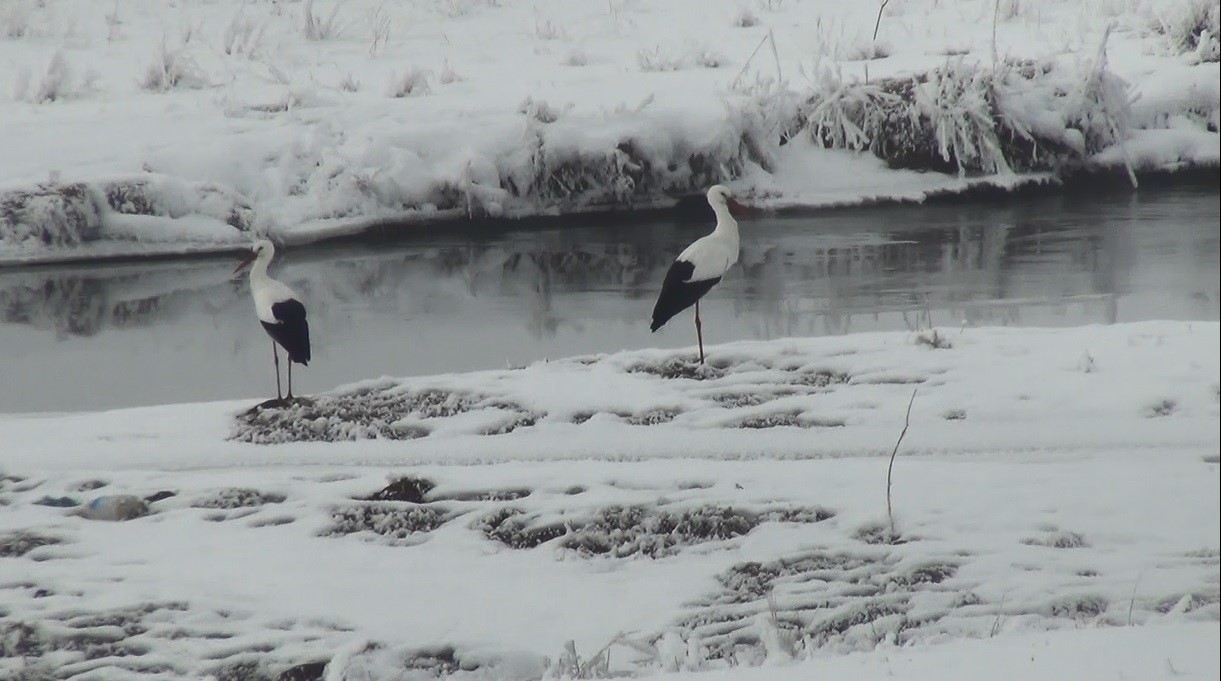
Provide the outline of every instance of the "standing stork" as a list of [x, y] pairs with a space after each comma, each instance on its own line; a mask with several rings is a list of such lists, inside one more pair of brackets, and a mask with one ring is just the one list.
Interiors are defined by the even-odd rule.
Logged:
[[715, 286], [739, 257], [739, 237], [738, 224], [733, 213], [745, 216], [747, 209], [733, 198], [727, 188], [721, 185], [715, 185], [707, 191], [707, 199], [717, 218], [716, 226], [713, 232], [695, 241], [681, 253], [668, 270], [652, 314], [651, 331], [655, 332], [677, 314], [694, 304], [700, 364], [704, 363], [704, 355], [699, 307], [699, 300]]
[[273, 356], [276, 371], [277, 399], [282, 399], [277, 344], [284, 348], [288, 357], [288, 400], [293, 398], [291, 365], [295, 362], [307, 366], [310, 359], [309, 331], [305, 308], [291, 288], [267, 275], [267, 268], [276, 253], [273, 244], [267, 240], [260, 240], [255, 242], [250, 253], [234, 270], [235, 275], [253, 262], [249, 275], [250, 288], [257, 315], [262, 325], [272, 340]]

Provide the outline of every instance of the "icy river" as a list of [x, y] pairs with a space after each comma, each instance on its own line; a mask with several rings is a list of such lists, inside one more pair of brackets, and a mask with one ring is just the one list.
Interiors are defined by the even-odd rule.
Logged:
[[[796, 216], [767, 216], [743, 223], [741, 263], [706, 300], [703, 310], [707, 342], [934, 327], [952, 334], [965, 325], [1065, 326], [1156, 319], [1217, 320], [1221, 311], [1219, 284], [1219, 194], [1215, 185], [1184, 188], [820, 211]], [[648, 332], [648, 317], [667, 265], [684, 246], [710, 228], [705, 222], [628, 217], [493, 233], [442, 228], [389, 241], [351, 243], [290, 250], [272, 272], [298, 290], [309, 310], [314, 346], [312, 365], [294, 372], [299, 393], [382, 375], [403, 376], [515, 366], [549, 358], [643, 347], [681, 347], [695, 343], [690, 314], [681, 315], [656, 335]], [[0, 270], [0, 411], [61, 411], [259, 396], [274, 390], [269, 341], [257, 323], [244, 279], [233, 280], [231, 258]]]

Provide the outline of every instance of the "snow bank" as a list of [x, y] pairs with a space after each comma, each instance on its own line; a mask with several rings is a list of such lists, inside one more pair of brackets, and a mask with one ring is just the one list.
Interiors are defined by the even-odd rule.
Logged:
[[[712, 679], [805, 678], [819, 670], [913, 670], [930, 678], [991, 677], [989, 660], [1013, 658], [1017, 677], [1077, 661], [1083, 678], [1110, 678], [1112, 657], [1128, 660], [1124, 668], [1213, 677], [1218, 616], [1218, 391], [1220, 324], [1152, 322], [1068, 329], [978, 329], [742, 343], [710, 347], [710, 365], [693, 365], [689, 353], [649, 350], [539, 363], [517, 370], [371, 381], [288, 403], [175, 405], [97, 413], [0, 416], [0, 438], [7, 446], [0, 486], [0, 673], [30, 677], [274, 679], [278, 678], [528, 680], [707, 671]], [[911, 423], [894, 465], [892, 530], [886, 491], [888, 460], [914, 389]], [[89, 512], [119, 499], [143, 510], [117, 519]], [[416, 429], [412, 440], [393, 436], [399, 428]]]
[[[1004, 188], [1117, 166], [1132, 174], [1219, 166], [1216, 8], [1197, 0], [1094, 6], [1043, 0], [1009, 4], [995, 16], [977, 3], [910, 0], [877, 9], [834, 2], [769, 3], [756, 14], [730, 2], [640, 2], [603, 5], [463, 2], [397, 8], [373, 1], [250, 4], [231, 0], [176, 8], [152, 4], [129, 14], [81, 0], [19, 1], [4, 16], [0, 79], [0, 115], [7, 133], [2, 139], [0, 262], [108, 253], [226, 248], [246, 238], [245, 228], [296, 244], [356, 232], [376, 222], [538, 215], [662, 207], [717, 182], [729, 182], [762, 206], [822, 206], [957, 193], [982, 183]], [[808, 181], [847, 156], [877, 156], [884, 164], [851, 162], [830, 190]], [[113, 182], [138, 184], [145, 200], [117, 206], [96, 200]]]

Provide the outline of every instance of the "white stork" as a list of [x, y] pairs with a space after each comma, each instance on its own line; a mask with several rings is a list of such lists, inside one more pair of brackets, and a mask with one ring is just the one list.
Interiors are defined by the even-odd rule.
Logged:
[[277, 398], [282, 400], [277, 343], [285, 349], [288, 356], [288, 399], [292, 399], [292, 362], [308, 365], [310, 358], [309, 331], [305, 308], [291, 288], [267, 275], [267, 268], [276, 253], [273, 244], [267, 240], [260, 240], [255, 242], [250, 253], [234, 270], [235, 275], [253, 262], [249, 275], [250, 287], [257, 315], [264, 328], [272, 340], [273, 356], [276, 370]]
[[695, 241], [681, 253], [668, 270], [652, 314], [651, 331], [655, 332], [674, 316], [694, 304], [700, 363], [704, 362], [701, 321], [699, 311], [699, 300], [718, 283], [739, 257], [739, 237], [738, 224], [733, 213], [745, 215], [749, 210], [734, 199], [727, 188], [721, 185], [715, 185], [707, 191], [707, 199], [717, 218], [716, 226], [713, 232]]

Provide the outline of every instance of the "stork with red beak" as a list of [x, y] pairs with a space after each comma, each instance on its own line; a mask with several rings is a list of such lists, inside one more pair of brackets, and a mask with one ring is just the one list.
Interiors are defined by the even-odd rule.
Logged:
[[675, 315], [691, 306], [695, 305], [695, 323], [699, 348], [699, 360], [702, 365], [705, 358], [702, 339], [702, 328], [699, 310], [699, 300], [714, 287], [737, 260], [739, 253], [739, 232], [734, 213], [744, 217], [750, 210], [734, 199], [727, 188], [722, 185], [715, 185], [707, 191], [707, 199], [716, 216], [717, 222], [713, 232], [697, 240], [682, 252], [668, 270], [652, 314], [651, 331], [655, 332]]
[[234, 270], [235, 275], [251, 264], [249, 280], [256, 313], [262, 325], [272, 340], [273, 356], [276, 371], [277, 399], [282, 399], [277, 344], [285, 349], [288, 357], [288, 384], [287, 399], [293, 399], [291, 366], [294, 362], [307, 366], [310, 359], [309, 331], [305, 308], [291, 288], [267, 275], [267, 268], [276, 253], [273, 244], [267, 240], [259, 240], [254, 244], [250, 253]]

